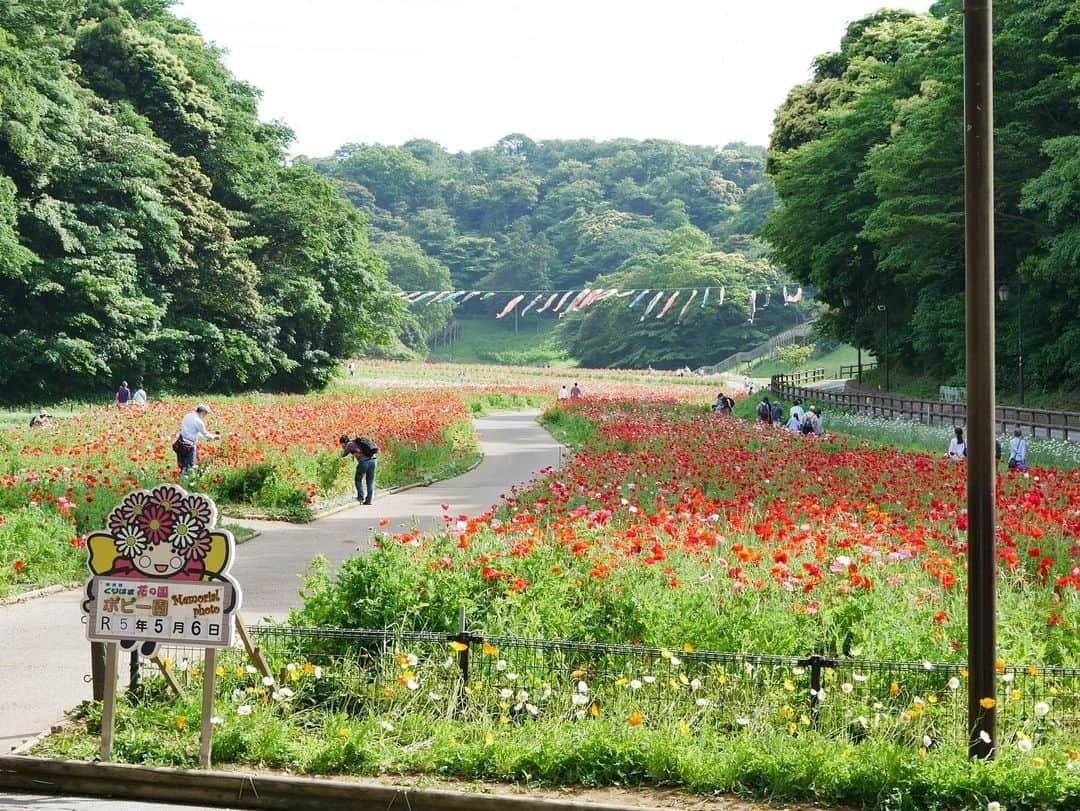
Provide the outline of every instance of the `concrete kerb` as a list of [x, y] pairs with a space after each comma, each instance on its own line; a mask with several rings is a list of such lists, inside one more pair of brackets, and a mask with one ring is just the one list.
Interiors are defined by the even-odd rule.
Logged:
[[[449, 479], [440, 479], [433, 478], [393, 487], [381, 491], [383, 496], [393, 495], [421, 487], [428, 487], [434, 484]], [[313, 521], [330, 516], [349, 509], [355, 508], [358, 504], [354, 498], [342, 503], [315, 511]], [[479, 454], [474, 462], [466, 468], [454, 474], [452, 478], [469, 473], [477, 468], [483, 461], [483, 454]], [[243, 542], [250, 540], [256, 536], [251, 536]]]
[[63, 584], [56, 584], [10, 596], [0, 600], [0, 607], [17, 604], [81, 586], [83, 582], [74, 582]]
[[32, 758], [24, 756], [0, 755], [0, 788], [18, 791], [208, 805], [250, 809], [279, 809], [323, 811], [328, 807], [348, 808], [360, 811], [386, 811], [398, 808], [419, 811], [565, 811], [588, 809], [595, 811], [660, 811], [642, 806], [588, 803], [573, 799], [553, 799], [381, 785], [371, 783], [225, 772], [192, 770]]

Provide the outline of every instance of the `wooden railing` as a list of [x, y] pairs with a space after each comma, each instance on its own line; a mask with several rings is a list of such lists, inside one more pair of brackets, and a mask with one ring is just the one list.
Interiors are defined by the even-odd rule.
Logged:
[[[799, 398], [816, 403], [827, 403], [869, 416], [887, 419], [904, 419], [922, 423], [964, 427], [966, 420], [966, 403], [919, 399], [885, 394], [874, 394], [825, 391], [796, 384], [781, 376], [773, 376], [771, 389], [774, 396], [789, 401]], [[1035, 437], [1050, 437], [1080, 442], [1080, 413], [1009, 406], [998, 406], [994, 413], [999, 432], [1006, 433], [1019, 426]]]
[[[835, 379], [853, 379], [858, 378], [860, 368], [859, 364], [841, 364], [837, 373]], [[871, 361], [861, 365], [862, 372], [867, 372], [876, 368], [877, 364]]]
[[787, 374], [774, 375], [771, 379], [773, 389], [776, 386], [778, 381], [783, 385], [788, 385], [799, 386], [808, 383], [812, 383], [822, 381], [826, 379], [826, 370], [823, 368], [817, 368], [799, 372]]

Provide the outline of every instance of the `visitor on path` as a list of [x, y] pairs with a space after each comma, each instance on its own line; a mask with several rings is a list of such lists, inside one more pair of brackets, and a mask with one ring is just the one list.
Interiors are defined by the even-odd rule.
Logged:
[[778, 426], [783, 422], [783, 408], [779, 402], [773, 402], [771, 409], [771, 423]]
[[570, 400], [576, 400], [580, 399], [582, 395], [582, 391], [579, 385], [576, 381], [570, 391]]
[[960, 459], [966, 457], [966, 444], [963, 437], [963, 428], [957, 427], [954, 432], [954, 436], [951, 440], [946, 456], [952, 459]]
[[29, 423], [30, 428], [46, 427], [52, 424], [51, 416], [47, 411], [43, 410], [36, 415], [32, 417]]
[[349, 376], [351, 377], [354, 376], [355, 368], [355, 363], [351, 361], [350, 361], [348, 365]]
[[796, 398], [794, 401], [790, 411], [790, 417], [798, 420], [799, 425], [801, 426], [802, 419], [805, 413], [805, 409], [803, 407], [801, 398]]
[[790, 416], [785, 426], [786, 429], [794, 433], [802, 433], [802, 416], [793, 409], [792, 409]]
[[769, 400], [768, 396], [764, 396], [757, 406], [756, 412], [759, 419], [763, 422], [770, 425], [772, 424], [772, 405]]
[[147, 405], [147, 393], [145, 390], [142, 382], [140, 382], [138, 387], [132, 396], [132, 403], [145, 409]]
[[184, 416], [176, 440], [174, 440], [173, 447], [181, 473], [191, 470], [197, 462], [197, 444], [200, 439], [215, 440], [220, 439], [220, 433], [212, 433], [208, 431], [204, 422], [205, 415], [210, 414], [211, 410], [209, 406], [204, 404], [198, 404], [195, 409]]
[[115, 395], [114, 401], [117, 407], [123, 408], [126, 407], [131, 398], [131, 392], [126, 381], [123, 380]]
[[558, 400], [561, 401], [568, 400], [570, 395], [566, 385], [563, 384], [558, 394]]
[[817, 406], [810, 406], [803, 415], [801, 429], [803, 435], [823, 435], [824, 431], [820, 410]]
[[721, 391], [717, 396], [716, 400], [713, 406], [714, 413], [720, 414], [726, 416], [731, 414], [734, 405], [734, 401], [732, 398], [728, 397]]
[[1027, 447], [1020, 427], [1016, 427], [1010, 440], [1010, 455], [1007, 464], [1009, 469], [1018, 469], [1021, 471], [1027, 471]]
[[377, 463], [378, 446], [370, 439], [366, 437], [358, 437], [352, 440], [346, 435], [342, 435], [339, 439], [342, 449], [342, 456], [353, 456], [357, 462], [354, 480], [357, 493], [357, 500], [363, 504], [368, 505], [372, 503], [374, 492], [374, 485]]

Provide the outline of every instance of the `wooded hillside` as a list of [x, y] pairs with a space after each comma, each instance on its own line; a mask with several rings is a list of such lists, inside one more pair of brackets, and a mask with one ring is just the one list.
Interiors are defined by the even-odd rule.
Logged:
[[[642, 317], [621, 299], [604, 300], [566, 318], [555, 335], [570, 355], [588, 366], [676, 366], [713, 363], [799, 321], [801, 309], [782, 307], [780, 271], [761, 258], [765, 249], [751, 238], [773, 204], [773, 184], [764, 174], [764, 149], [738, 143], [719, 149], [657, 140], [572, 140], [534, 141], [523, 134], [510, 134], [488, 149], [452, 154], [435, 142], [417, 139], [398, 146], [348, 144], [329, 157], [309, 161], [318, 171], [339, 180], [352, 202], [371, 219], [374, 249], [388, 262], [391, 281], [403, 288], [417, 290], [552, 291], [596, 287], [660, 291], [682, 288], [680, 309], [696, 289], [700, 295], [679, 328]], [[405, 340], [418, 348], [451, 317], [453, 304], [421, 305]], [[459, 314], [492, 315], [506, 298], [470, 301], [455, 311]], [[760, 316], [751, 323], [748, 302], [751, 290], [759, 291]], [[712, 302], [703, 307], [706, 287], [712, 288]], [[724, 305], [717, 294], [722, 286], [726, 292]], [[769, 289], [777, 293], [770, 308]]]
[[[773, 257], [835, 310], [821, 322], [833, 335], [946, 382], [964, 380], [964, 311], [962, 3], [946, 0], [924, 15], [885, 10], [850, 25], [838, 51], [818, 57], [812, 81], [794, 88], [777, 114], [768, 162], [781, 203], [762, 234], [773, 245]], [[996, 276], [1009, 292], [997, 309], [999, 385], [1006, 388], [1017, 385], [1020, 329], [1023, 333], [1025, 377], [1039, 388], [1064, 389], [1080, 387], [1080, 67], [1080, 5], [1074, 0], [999, 0], [994, 3]], [[888, 346], [884, 316], [878, 305], [888, 306]]]
[[304, 165], [287, 166], [284, 152], [293, 137], [287, 128], [257, 120], [258, 90], [234, 78], [224, 67], [220, 52], [207, 44], [190, 24], [168, 13], [168, 0], [17, 0], [0, 4], [0, 357], [0, 390], [7, 401], [41, 400], [63, 396], [108, 396], [121, 378], [159, 390], [306, 389], [326, 382], [335, 362], [366, 342], [386, 340], [397, 309], [380, 262], [368, 249], [362, 218], [330, 182]]

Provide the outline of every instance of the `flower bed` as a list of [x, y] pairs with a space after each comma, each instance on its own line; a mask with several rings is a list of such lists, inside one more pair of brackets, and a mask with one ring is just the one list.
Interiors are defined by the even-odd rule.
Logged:
[[[337, 393], [305, 397], [264, 396], [214, 399], [208, 428], [222, 433], [220, 442], [202, 441], [199, 446], [199, 466], [184, 486], [210, 495], [226, 510], [254, 510], [263, 515], [309, 521], [319, 501], [352, 492], [352, 465], [341, 457], [337, 439], [343, 433], [372, 435], [380, 444], [379, 487], [432, 478], [455, 468], [473, 451], [475, 443], [467, 411], [460, 399], [448, 393], [408, 391]], [[85, 564], [79, 535], [102, 526], [105, 516], [126, 492], [178, 479], [175, 456], [170, 446], [190, 401], [155, 402], [147, 409], [95, 409], [43, 429], [10, 429], [0, 435], [0, 591], [21, 583], [40, 585], [82, 577]], [[41, 525], [42, 531], [30, 532], [25, 524]]]

